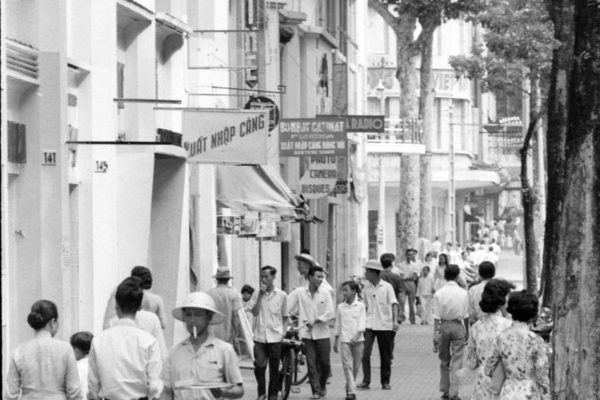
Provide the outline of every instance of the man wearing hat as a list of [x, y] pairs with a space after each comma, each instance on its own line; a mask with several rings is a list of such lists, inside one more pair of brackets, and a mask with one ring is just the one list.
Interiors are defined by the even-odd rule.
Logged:
[[236, 290], [229, 286], [229, 280], [233, 278], [230, 273], [229, 267], [218, 267], [216, 273], [213, 277], [217, 281], [217, 286], [206, 292], [213, 298], [218, 311], [224, 316], [224, 322], [216, 326], [212, 327], [213, 333], [217, 338], [229, 343], [233, 343], [236, 337], [234, 332], [241, 332], [241, 324], [238, 318], [237, 311], [243, 307], [242, 299], [240, 294]]
[[[303, 249], [300, 254], [296, 255], [295, 258], [297, 261], [297, 268], [302, 280], [301, 285], [308, 286], [308, 274], [310, 267], [315, 266], [320, 267], [319, 263], [310, 255], [306, 249]], [[325, 290], [330, 293], [335, 305], [335, 293], [333, 288], [329, 282], [324, 278], [321, 284], [321, 290]]]
[[209, 331], [209, 325], [215, 325], [222, 324], [224, 317], [219, 311], [212, 297], [206, 293], [200, 292], [193, 292], [188, 295], [180, 306], [174, 309], [172, 313], [174, 318], [185, 323], [190, 336], [172, 348], [162, 371], [162, 379], [164, 383], [164, 389], [161, 399], [183, 400], [188, 399], [211, 400], [225, 398], [235, 399], [240, 398], [244, 395], [243, 381], [239, 367], [237, 356], [232, 345], [217, 338]]
[[405, 253], [405, 261], [401, 263], [399, 267], [404, 285], [405, 289], [404, 294], [401, 298], [400, 303], [400, 307], [403, 311], [406, 298], [408, 298], [409, 316], [411, 324], [416, 324], [415, 315], [415, 310], [416, 288], [421, 269], [421, 264], [416, 261], [417, 250], [413, 248], [408, 248]]
[[371, 369], [370, 358], [374, 341], [377, 338], [380, 356], [380, 379], [383, 390], [390, 390], [391, 365], [393, 349], [394, 332], [399, 326], [397, 321], [398, 311], [398, 302], [391, 284], [381, 279], [380, 273], [384, 270], [378, 260], [369, 260], [364, 267], [366, 269], [365, 276], [368, 282], [363, 289], [366, 312], [366, 329], [364, 334], [365, 344], [362, 362], [363, 370], [363, 382], [356, 387], [360, 389], [370, 389]]

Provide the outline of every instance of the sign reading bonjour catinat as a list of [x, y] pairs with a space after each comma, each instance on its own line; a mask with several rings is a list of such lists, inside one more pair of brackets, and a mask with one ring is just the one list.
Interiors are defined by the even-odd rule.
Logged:
[[182, 115], [183, 148], [188, 152], [188, 162], [207, 163], [238, 164], [267, 164], [267, 143], [269, 128], [268, 110], [193, 109], [184, 109]]
[[280, 157], [329, 156], [347, 156], [347, 151], [346, 118], [330, 118], [298, 119], [282, 119], [280, 123]]

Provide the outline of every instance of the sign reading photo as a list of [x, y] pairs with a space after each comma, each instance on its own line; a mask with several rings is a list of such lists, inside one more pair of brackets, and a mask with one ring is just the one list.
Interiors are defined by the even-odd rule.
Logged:
[[188, 154], [188, 161], [202, 163], [249, 164], [267, 164], [267, 143], [269, 128], [268, 110], [238, 110], [216, 109], [184, 109], [182, 119], [183, 146]]

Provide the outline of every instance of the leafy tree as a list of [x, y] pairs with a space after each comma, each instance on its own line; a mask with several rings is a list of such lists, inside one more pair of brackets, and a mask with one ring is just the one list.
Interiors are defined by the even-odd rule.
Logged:
[[[400, 99], [400, 117], [409, 119], [421, 117], [423, 121], [426, 153], [421, 159], [414, 155], [401, 155], [401, 181], [403, 185], [400, 201], [400, 216], [401, 226], [399, 251], [402, 255], [405, 249], [416, 244], [419, 236], [427, 238], [431, 237], [431, 137], [433, 129], [433, 82], [431, 78], [433, 34], [443, 21], [458, 18], [464, 13], [473, 13], [481, 10], [485, 0], [369, 0], [369, 6], [379, 14], [393, 30], [396, 36], [397, 70], [396, 76], [399, 82], [401, 94]], [[416, 95], [418, 77], [416, 67], [417, 56], [421, 56], [420, 77], [420, 96]], [[420, 33], [415, 37], [418, 22], [421, 28]]]
[[[519, 95], [524, 90], [529, 97], [531, 114], [528, 118], [531, 122], [527, 130], [521, 151], [521, 179], [525, 234], [526, 274], [527, 287], [534, 291], [537, 287], [537, 268], [539, 261], [534, 230], [534, 207], [537, 201], [536, 192], [528, 180], [526, 165], [533, 135], [537, 123], [542, 115], [542, 92], [546, 92], [549, 80], [553, 50], [557, 43], [553, 36], [552, 23], [542, 0], [491, 0], [486, 8], [479, 13], [472, 16], [473, 20], [481, 24], [486, 30], [484, 37], [486, 48], [476, 47], [470, 56], [451, 56], [450, 63], [459, 75], [481, 80], [483, 90], [496, 92], [501, 90], [513, 95]], [[551, 229], [546, 232], [545, 258], [550, 257], [555, 248], [551, 243], [554, 237], [555, 230]], [[554, 211], [556, 202], [556, 192], [549, 191], [548, 203]], [[531, 90], [523, 89], [523, 79], [529, 79]], [[551, 283], [548, 283], [544, 292], [547, 297], [551, 295]]]
[[598, 262], [600, 251], [600, 0], [575, 1], [563, 0], [545, 0], [554, 25], [554, 34], [560, 45], [554, 52], [548, 103], [548, 173], [549, 191], [558, 190], [560, 202], [555, 213], [551, 214], [548, 206], [547, 226], [558, 226], [552, 245], [557, 248], [548, 267], [553, 282], [553, 296], [552, 301], [554, 322], [551, 379], [552, 398], [560, 400], [597, 399], [600, 392], [600, 277]]

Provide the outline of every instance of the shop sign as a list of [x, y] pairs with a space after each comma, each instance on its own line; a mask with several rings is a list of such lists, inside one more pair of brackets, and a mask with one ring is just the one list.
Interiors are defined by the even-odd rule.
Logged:
[[258, 96], [250, 99], [245, 105], [244, 109], [257, 110], [267, 110], [269, 113], [269, 132], [273, 130], [277, 126], [279, 122], [279, 110], [277, 106], [273, 100], [267, 97], [262, 96]]
[[280, 157], [286, 157], [319, 156], [347, 156], [347, 151], [346, 118], [316, 118], [314, 119], [282, 119], [280, 123]]
[[182, 119], [183, 146], [188, 153], [188, 161], [200, 163], [245, 164], [267, 164], [267, 143], [269, 128], [269, 119], [267, 110], [241, 110], [219, 109], [184, 109]]
[[338, 163], [335, 156], [314, 156], [304, 158], [305, 165], [304, 173], [300, 180], [300, 191], [305, 199], [316, 199], [327, 196], [333, 190], [338, 177]]
[[[384, 133], [385, 129], [385, 115], [346, 115], [342, 117], [347, 119], [347, 132], [377, 133]], [[327, 115], [318, 115], [317, 118], [331, 118], [331, 116]]]

